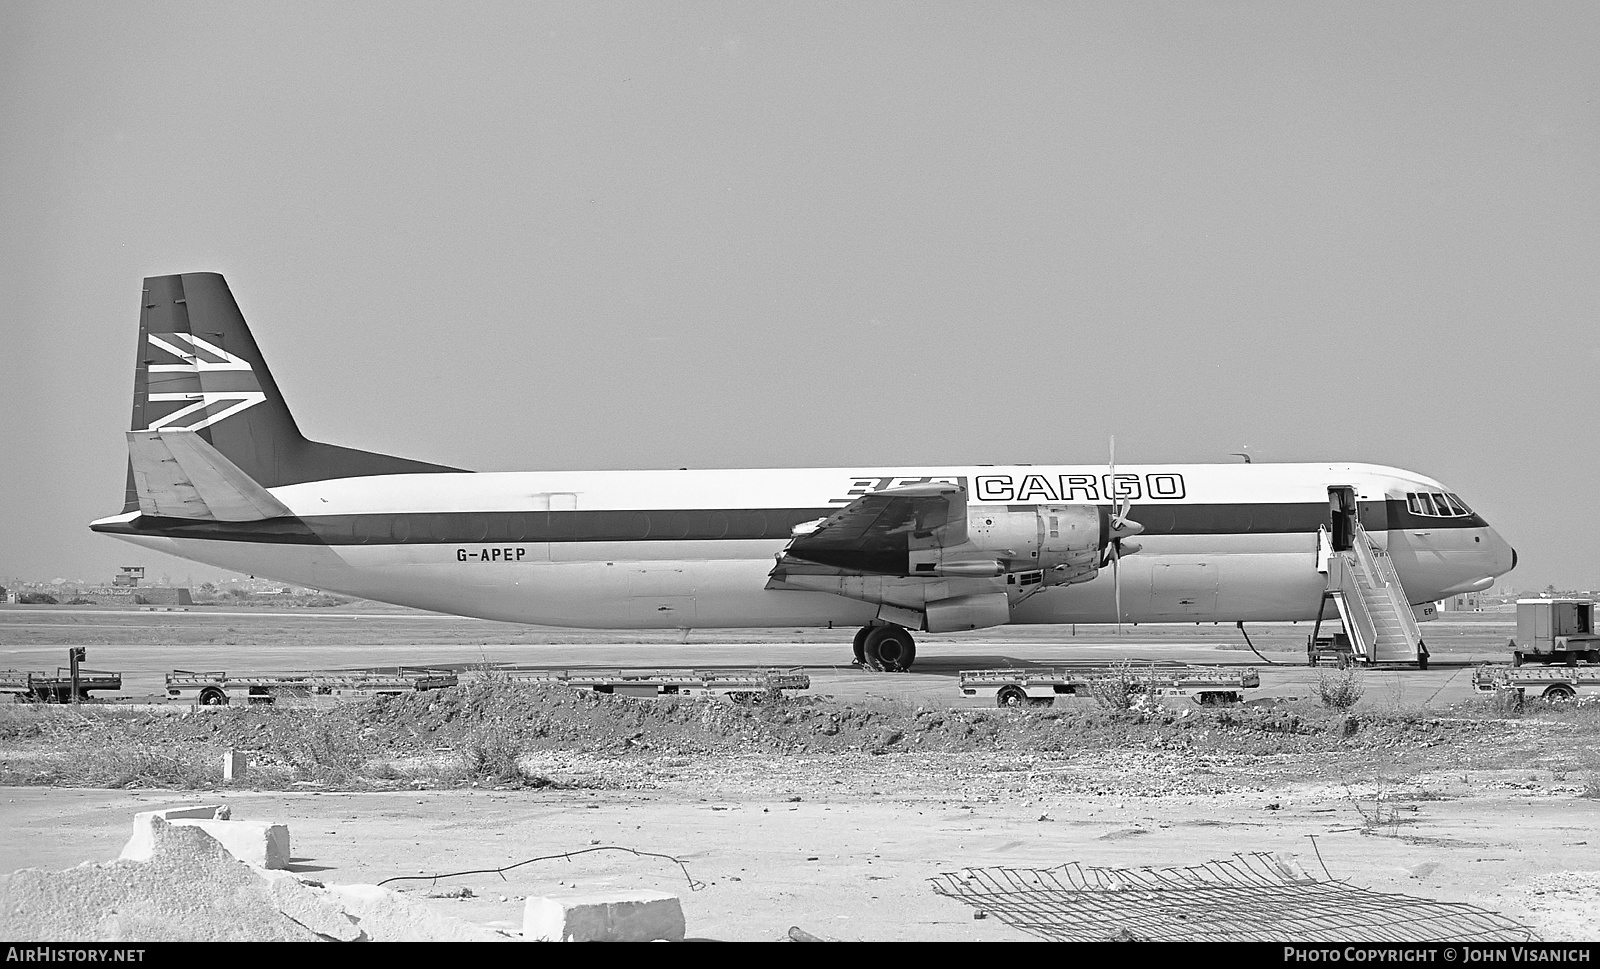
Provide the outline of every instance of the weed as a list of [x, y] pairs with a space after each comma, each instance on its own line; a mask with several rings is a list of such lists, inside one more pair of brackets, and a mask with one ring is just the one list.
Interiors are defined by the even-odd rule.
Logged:
[[1122, 661], [1111, 666], [1108, 673], [1088, 679], [1089, 694], [1101, 708], [1119, 712], [1126, 712], [1133, 708], [1138, 699], [1148, 694], [1148, 685], [1135, 674], [1130, 661]]
[[204, 750], [138, 745], [114, 745], [35, 760], [26, 774], [14, 768], [0, 772], [0, 778], [9, 784], [109, 788], [113, 789], [132, 788], [196, 789], [216, 786], [221, 780], [220, 758], [213, 758]]
[[403, 779], [405, 775], [398, 771], [392, 763], [385, 761], [379, 761], [367, 766], [366, 776], [376, 781], [391, 781]]
[[1369, 800], [1358, 797], [1346, 782], [1345, 787], [1347, 798], [1361, 819], [1363, 835], [1396, 836], [1401, 821], [1398, 810], [1386, 779], [1380, 778], [1376, 781], [1374, 793]]
[[221, 780], [220, 758], [205, 756], [205, 751], [165, 749], [146, 747], [129, 749], [120, 752], [106, 751], [98, 752], [99, 763], [86, 765], [89, 776], [106, 778], [94, 785], [112, 788], [198, 788], [216, 786]]
[[1486, 704], [1491, 714], [1500, 717], [1514, 717], [1519, 716], [1524, 712], [1525, 700], [1524, 692], [1519, 689], [1503, 688], [1494, 690], [1486, 699]]
[[1591, 777], [1586, 782], [1583, 789], [1578, 796], [1583, 798], [1592, 799], [1600, 799], [1600, 778]]
[[1364, 686], [1361, 672], [1355, 668], [1344, 670], [1323, 670], [1318, 673], [1316, 685], [1320, 701], [1324, 706], [1334, 710], [1345, 711], [1354, 706], [1361, 698], [1364, 692]]
[[5, 706], [0, 706], [0, 741], [12, 741], [43, 737], [47, 732], [47, 713], [42, 713], [30, 704], [10, 704]]
[[299, 729], [288, 740], [281, 753], [291, 763], [302, 780], [324, 783], [341, 784], [351, 781], [367, 760], [364, 744], [341, 724], [327, 717], [308, 717], [298, 723]]
[[522, 751], [509, 734], [502, 730], [480, 729], [472, 732], [462, 744], [460, 750], [466, 772], [473, 778], [507, 784], [520, 783], [527, 778], [518, 762]]

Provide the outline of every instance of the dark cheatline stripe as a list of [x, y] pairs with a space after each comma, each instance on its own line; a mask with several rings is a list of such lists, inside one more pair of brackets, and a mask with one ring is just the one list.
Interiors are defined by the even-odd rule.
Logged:
[[[787, 540], [795, 525], [833, 514], [838, 507], [824, 508], [383, 514], [318, 516], [249, 522], [210, 522], [143, 516], [129, 523], [97, 526], [97, 532], [260, 543], [350, 545], [374, 544], [451, 545], [574, 542]], [[1325, 502], [1302, 503], [1134, 505], [1129, 517], [1145, 526], [1144, 535], [1203, 535], [1313, 533], [1328, 522], [1329, 509]], [[1432, 518], [1410, 514], [1403, 501], [1362, 502], [1360, 515], [1366, 529], [1485, 527], [1481, 517]]]

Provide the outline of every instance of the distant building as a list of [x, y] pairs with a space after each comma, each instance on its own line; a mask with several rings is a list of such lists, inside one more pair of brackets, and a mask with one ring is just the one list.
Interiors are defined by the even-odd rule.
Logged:
[[148, 587], [141, 589], [134, 599], [141, 604], [156, 605], [181, 605], [185, 606], [193, 604], [190, 589], [183, 587]]

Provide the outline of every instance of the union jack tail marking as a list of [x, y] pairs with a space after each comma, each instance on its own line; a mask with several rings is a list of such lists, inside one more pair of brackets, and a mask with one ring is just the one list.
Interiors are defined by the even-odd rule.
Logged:
[[148, 402], [177, 405], [152, 417], [145, 430], [200, 430], [265, 401], [266, 397], [248, 362], [191, 333], [149, 333]]

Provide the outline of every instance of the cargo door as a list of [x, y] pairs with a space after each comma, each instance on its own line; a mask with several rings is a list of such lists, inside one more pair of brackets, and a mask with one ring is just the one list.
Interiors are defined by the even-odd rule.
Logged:
[[679, 561], [629, 563], [626, 567], [625, 586], [630, 622], [640, 628], [691, 628], [695, 621], [695, 583], [691, 563]]
[[1216, 616], [1220, 569], [1215, 562], [1201, 562], [1187, 563], [1155, 563], [1151, 569], [1151, 611], [1155, 616], [1202, 619]]

